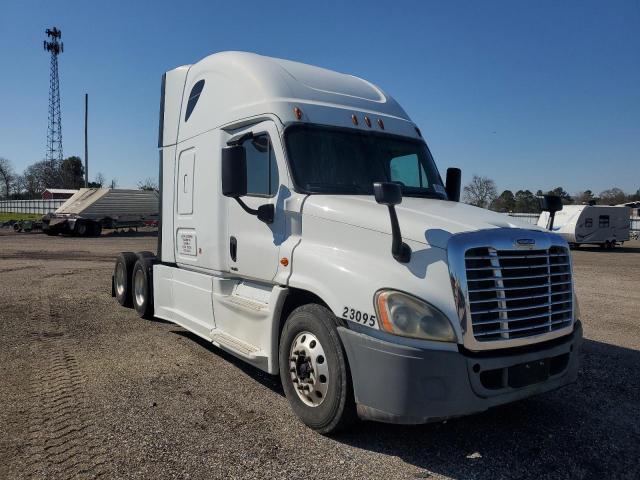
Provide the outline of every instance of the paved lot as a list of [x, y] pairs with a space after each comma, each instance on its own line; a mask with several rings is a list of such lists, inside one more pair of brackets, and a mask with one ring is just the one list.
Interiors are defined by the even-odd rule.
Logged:
[[311, 432], [294, 419], [277, 380], [245, 365], [170, 323], [140, 320], [133, 311], [119, 307], [109, 294], [113, 255], [122, 250], [153, 250], [156, 238], [148, 235], [108, 235], [95, 239], [0, 234], [0, 479], [43, 478], [332, 478], [392, 479], [399, 478], [640, 478], [640, 241], [610, 252], [586, 248], [574, 253], [575, 271], [585, 330], [584, 360], [578, 383], [562, 390], [470, 417], [425, 426], [405, 427], [364, 423], [348, 434], [329, 439]]

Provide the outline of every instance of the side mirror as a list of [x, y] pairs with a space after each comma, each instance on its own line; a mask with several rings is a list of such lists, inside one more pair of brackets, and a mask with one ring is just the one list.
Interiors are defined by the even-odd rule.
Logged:
[[240, 145], [232, 145], [222, 148], [221, 167], [222, 192], [224, 196], [234, 198], [243, 209], [248, 213], [252, 215], [257, 216], [260, 221], [269, 224], [274, 222], [275, 208], [273, 204], [267, 204], [259, 206], [258, 209], [252, 209], [239, 198], [247, 194], [247, 176], [246, 153], [245, 148]]
[[402, 203], [402, 194], [401, 187], [399, 184], [391, 182], [378, 182], [374, 184], [374, 194], [376, 202], [383, 205], [392, 206]]
[[563, 210], [562, 200], [559, 196], [551, 195], [543, 195], [540, 199], [540, 207], [542, 211], [549, 211], [549, 217], [548, 230], [552, 230], [554, 222], [556, 212]]
[[222, 190], [223, 195], [228, 197], [237, 198], [247, 195], [247, 177], [246, 154], [245, 148], [240, 145], [232, 145], [234, 146], [223, 147], [221, 161], [222, 166], [221, 170]]
[[411, 256], [412, 250], [407, 244], [403, 242], [396, 211], [395, 210], [395, 205], [400, 204], [402, 200], [402, 194], [401, 187], [398, 183], [388, 182], [377, 182], [373, 184], [374, 190], [374, 195], [377, 203], [388, 206], [391, 223], [392, 233], [392, 255], [399, 263], [409, 263]]
[[540, 206], [542, 211], [547, 211], [551, 213], [555, 213], [562, 210], [563, 208], [562, 202], [560, 196], [550, 195], [543, 195], [540, 199]]
[[447, 168], [445, 189], [449, 200], [451, 201], [460, 202], [461, 182], [461, 169], [457, 168]]

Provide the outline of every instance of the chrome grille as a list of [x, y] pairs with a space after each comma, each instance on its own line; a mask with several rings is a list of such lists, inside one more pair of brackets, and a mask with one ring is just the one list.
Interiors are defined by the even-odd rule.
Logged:
[[474, 338], [480, 342], [486, 342], [528, 337], [543, 334], [564, 328], [572, 323], [572, 282], [569, 252], [565, 247], [553, 246], [543, 250], [499, 250], [487, 247], [471, 248], [465, 252], [465, 263], [471, 322]]

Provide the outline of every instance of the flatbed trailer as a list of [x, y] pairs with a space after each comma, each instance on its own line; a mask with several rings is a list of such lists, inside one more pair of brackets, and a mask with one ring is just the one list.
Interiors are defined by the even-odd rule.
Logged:
[[104, 228], [135, 228], [143, 226], [149, 221], [156, 221], [159, 217], [159, 192], [153, 191], [122, 189], [82, 188], [53, 213], [43, 216], [43, 231], [49, 235], [67, 234], [82, 236], [99, 236]]

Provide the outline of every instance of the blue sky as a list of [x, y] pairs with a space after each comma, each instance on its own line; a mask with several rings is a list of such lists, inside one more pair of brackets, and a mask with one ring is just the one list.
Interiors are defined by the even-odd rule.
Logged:
[[157, 127], [161, 73], [220, 50], [245, 50], [309, 63], [364, 77], [392, 94], [421, 128], [442, 172], [449, 166], [461, 166], [465, 182], [474, 172], [495, 179], [499, 189], [548, 189], [562, 184], [571, 193], [588, 188], [597, 192], [616, 185], [631, 193], [640, 188], [640, 1], [500, 1], [462, 2], [452, 1], [334, 2], [276, 1], [272, 2], [162, 1], [68, 1], [46, 2], [1, 0], [0, 23], [0, 156], [10, 159], [18, 171], [43, 157], [46, 139], [49, 62], [42, 46], [45, 28], [55, 25], [62, 29], [65, 51], [60, 58], [64, 156], [83, 153], [83, 100], [85, 91], [90, 95], [90, 177], [101, 171], [108, 179], [117, 178], [121, 187], [134, 187], [139, 180], [157, 176]]

